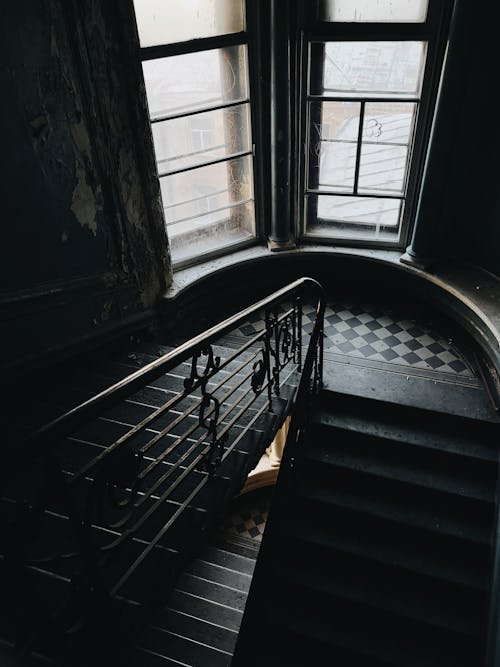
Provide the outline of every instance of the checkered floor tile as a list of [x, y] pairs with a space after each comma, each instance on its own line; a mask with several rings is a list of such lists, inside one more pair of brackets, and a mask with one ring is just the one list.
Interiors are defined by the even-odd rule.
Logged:
[[[346, 301], [337, 301], [328, 303], [325, 314], [325, 350], [332, 353], [428, 370], [467, 377], [474, 377], [475, 373], [471, 365], [450, 336], [430, 322], [417, 321], [403, 312], [399, 312], [373, 304], [363, 304]], [[262, 330], [264, 324], [262, 316], [258, 315], [241, 326], [234, 333], [245, 336], [251, 336]], [[303, 329], [306, 334], [311, 332], [315, 318], [314, 307], [306, 303], [303, 308]], [[279, 313], [285, 312], [288, 306], [280, 306]]]
[[230, 533], [234, 533], [240, 537], [250, 538], [260, 543], [265, 527], [272, 493], [270, 489], [264, 488], [244, 495], [238, 498], [234, 501], [229, 514], [223, 525], [223, 530]]

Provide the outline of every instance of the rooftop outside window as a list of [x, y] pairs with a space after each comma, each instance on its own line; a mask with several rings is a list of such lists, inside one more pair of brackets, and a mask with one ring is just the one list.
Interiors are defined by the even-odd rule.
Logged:
[[443, 6], [435, 2], [374, 0], [323, 0], [320, 4], [319, 21], [306, 37], [307, 67], [304, 102], [304, 121], [305, 153], [303, 176], [305, 238], [331, 240], [337, 242], [404, 247], [413, 220], [423, 164], [426, 139], [429, 135], [432, 107], [435, 97], [444, 47], [438, 38]]

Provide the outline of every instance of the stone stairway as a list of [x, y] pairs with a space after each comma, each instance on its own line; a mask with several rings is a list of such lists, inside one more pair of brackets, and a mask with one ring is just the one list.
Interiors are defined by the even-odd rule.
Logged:
[[177, 581], [166, 606], [153, 617], [137, 639], [137, 644], [127, 663], [128, 667], [166, 667], [170, 665], [187, 665], [191, 667], [230, 667], [258, 551], [258, 544], [253, 540], [239, 538], [218, 531], [208, 545], [203, 546], [197, 557], [190, 561]]
[[286, 452], [254, 577], [232, 667], [256, 664], [250, 648], [256, 632], [274, 638], [268, 649], [259, 656], [259, 664], [292, 667], [314, 662], [316, 655], [328, 656], [328, 664], [373, 666], [377, 665], [479, 667], [483, 662], [489, 597], [498, 454], [498, 423], [391, 404], [382, 401], [324, 391], [316, 402], [301, 451], [289, 462]]
[[[249, 372], [253, 367], [255, 350], [249, 349], [207, 384], [220, 403], [219, 429], [228, 429], [229, 436], [221, 453], [222, 459], [214, 475], [206, 466], [206, 431], [199, 422], [200, 391], [195, 391], [171, 409], [155, 413], [184, 389], [184, 379], [190, 376], [191, 362], [187, 361], [110, 407], [53, 446], [64, 479], [72, 486], [71, 501], [82, 513], [91, 512], [89, 534], [96, 547], [108, 549], [132, 526], [135, 534], [101, 562], [102, 591], [88, 590], [80, 574], [75, 580], [75, 556], [78, 551], [78, 531], [68, 518], [67, 500], [51, 491], [40, 461], [26, 462], [3, 479], [2, 512], [13, 532], [8, 534], [0, 565], [2, 591], [0, 655], [18, 665], [48, 662], [63, 666], [128, 659], [132, 636], [143, 623], [145, 609], [159, 609], [191, 556], [219, 522], [289, 411], [296, 384], [294, 371], [283, 372], [281, 397], [274, 397], [270, 411], [265, 392], [237, 418], [238, 411], [251, 393]], [[28, 379], [13, 389], [3, 408], [2, 422], [11, 444], [162, 355], [170, 349], [156, 343], [142, 343], [51, 374]], [[219, 547], [198, 562], [198, 572], [184, 572], [173, 599], [189, 596], [188, 583], [209, 582], [241, 600], [228, 614], [241, 614], [249, 565], [242, 555]], [[143, 653], [153, 659], [155, 642], [165, 634], [166, 619], [175, 623], [168, 636], [175, 642], [177, 621], [187, 622], [185, 634], [193, 633], [193, 646], [204, 646], [203, 636], [218, 624], [188, 618], [179, 600], [179, 608], [164, 610], [158, 626], [150, 627]], [[92, 497], [97, 482], [95, 463], [117, 439], [127, 437], [142, 420], [152, 417], [150, 424], [128, 440], [125, 454], [110, 458], [111, 465], [102, 472], [115, 495], [103, 510], [102, 499]], [[139, 508], [132, 524], [123, 523], [123, 502], [129, 502], [132, 480], [137, 473], [137, 453], [141, 451], [140, 470], [151, 469], [147, 487], [139, 490], [133, 504]], [[244, 565], [235, 571], [239, 588], [217, 584], [217, 574], [235, 569], [222, 564], [225, 558]], [[226, 647], [209, 649], [222, 660], [227, 659], [227, 642], [234, 641], [234, 620], [217, 634]], [[223, 360], [234, 354], [234, 346], [213, 345], [214, 353]], [[216, 599], [201, 604], [224, 609]], [[43, 512], [30, 512], [41, 499]], [[72, 602], [83, 607], [81, 618]], [[19, 518], [16, 507], [24, 508]], [[80, 631], [90, 621], [89, 629]]]

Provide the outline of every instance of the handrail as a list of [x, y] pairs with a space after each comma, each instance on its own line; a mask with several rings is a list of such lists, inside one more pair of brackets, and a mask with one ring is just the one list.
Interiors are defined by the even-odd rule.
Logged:
[[[145, 384], [156, 379], [173, 368], [182, 363], [244, 321], [253, 314], [275, 305], [285, 297], [290, 297], [308, 287], [312, 288], [318, 293], [319, 303], [323, 303], [322, 312], [324, 312], [324, 290], [317, 280], [307, 277], [303, 277], [276, 291], [270, 295], [180, 345], [175, 349], [148, 364], [45, 425], [26, 438], [19, 446], [32, 448], [35, 443], [37, 447], [35, 453], [39, 455], [41, 443], [55, 440], [66, 432], [77, 428], [96, 412], [106, 408], [112, 402], [132, 393]], [[19, 454], [19, 450], [16, 446], [16, 453]]]
[[[100, 600], [119, 597], [139, 567], [157, 546], [164, 549], [167, 533], [205, 488], [210, 498], [218, 496], [222, 481], [233, 496], [268, 443], [258, 431], [258, 420], [266, 414], [274, 421], [266, 420], [269, 438], [290, 410], [290, 401], [302, 411], [307, 395], [321, 387], [325, 294], [317, 280], [304, 277], [284, 287], [179, 346], [37, 430], [8, 453], [19, 465], [3, 465], [2, 482], [10, 492], [1, 499], [13, 509], [4, 561], [13, 565], [13, 581], [20, 574], [20, 565], [35, 569], [67, 562], [79, 583], [72, 592], [85, 604], [87, 618], [93, 614], [89, 599], [98, 594]], [[76, 471], [59, 464], [57, 445], [67, 446], [64, 438], [102, 414], [104, 410], [189, 360], [182, 389], [159, 405], [124, 433], [113, 436], [113, 441], [84, 454], [85, 461]], [[64, 536], [56, 552], [31, 552], [27, 541], [38, 534], [32, 529], [44, 514], [67, 518], [68, 542]], [[265, 327], [221, 360], [211, 345], [259, 311], [265, 311]], [[302, 296], [317, 298], [316, 317], [303, 365], [302, 361]], [[26, 467], [37, 472], [34, 485], [22, 486], [19, 499], [15, 482]], [[113, 554], [125, 542], [135, 545], [116, 569]], [[239, 449], [246, 442], [251, 447], [252, 459]], [[67, 608], [78, 614], [79, 604], [70, 599]], [[300, 377], [298, 388], [287, 382], [298, 373]], [[275, 410], [273, 396], [284, 398]], [[187, 428], [179, 434], [177, 427], [182, 421]], [[302, 422], [292, 420], [291, 431]], [[174, 497], [186, 480], [189, 485]], [[104, 531], [96, 542], [96, 529]], [[222, 370], [223, 379], [213, 378]], [[278, 307], [290, 302], [281, 313]], [[64, 618], [66, 609], [56, 616]]]
[[324, 289], [320, 286], [322, 297], [318, 301], [315, 323], [311, 333], [311, 337], [304, 362], [295, 401], [295, 408], [292, 414], [285, 444], [286, 458], [293, 466], [295, 457], [301, 438], [301, 432], [306, 422], [309, 405], [308, 400], [311, 396], [317, 394], [323, 385], [323, 323], [326, 303]]

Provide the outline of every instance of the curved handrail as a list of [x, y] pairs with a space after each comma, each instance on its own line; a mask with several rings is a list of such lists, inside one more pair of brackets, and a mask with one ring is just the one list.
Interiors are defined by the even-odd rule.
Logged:
[[[44, 445], [49, 446], [68, 433], [76, 429], [99, 412], [121, 398], [128, 395], [182, 363], [204, 349], [253, 314], [276, 305], [286, 297], [291, 297], [312, 288], [318, 294], [318, 314], [324, 312], [325, 304], [325, 293], [320, 283], [313, 278], [303, 277], [287, 285], [268, 296], [189, 340], [104, 390], [40, 428], [16, 446], [9, 454], [16, 458], [34, 455], [43, 455]], [[318, 323], [316, 318], [315, 327]], [[9, 468], [5, 465], [4, 470]]]
[[[250, 460], [233, 470], [231, 464], [236, 448], [265, 410], [272, 411], [271, 394], [280, 395], [280, 387], [286, 386], [286, 367], [291, 362], [300, 376], [298, 389], [283, 402], [288, 413], [299, 405], [302, 416], [310, 392], [321, 386], [323, 318], [326, 300], [323, 288], [316, 280], [304, 277], [284, 287], [195, 337], [123, 379], [44, 426], [11, 450], [7, 456], [16, 457], [18, 472], [35, 460], [37, 473], [41, 457], [43, 468], [41, 486], [34, 489], [34, 502], [6, 494], [5, 499], [13, 511], [6, 548], [6, 563], [15, 565], [12, 581], [15, 586], [19, 562], [31, 568], [59, 561], [76, 562], [74, 575], [80, 583], [56, 617], [62, 619], [70, 615], [75, 623], [83, 623], [80, 613], [87, 613], [87, 599], [106, 600], [117, 596], [171, 529], [205, 488], [220, 496], [220, 478], [213, 474], [222, 466], [239, 484]], [[54, 450], [59, 442], [108, 407], [190, 359], [192, 372], [184, 381], [184, 389], [168, 400], [71, 474], [62, 468]], [[24, 536], [42, 515], [57, 495], [55, 508], [67, 518], [72, 541], [62, 551], [31, 557]], [[199, 389], [195, 410], [197, 414], [189, 428], [149, 458], [145, 455], [172, 427], [194, 412], [191, 404], [136, 450], [127, 442], [154, 420], [166, 414], [183, 399]], [[265, 328], [224, 359], [215, 356], [212, 344], [259, 311], [265, 311]], [[303, 365], [302, 360], [302, 297], [312, 292], [317, 302], [315, 320]], [[236, 368], [230, 368], [229, 380], [248, 364], [252, 367], [230, 385], [222, 397], [214, 396], [228, 378], [208, 389], [208, 384], [213, 376], [257, 343], [259, 351], [251, 350]], [[131, 551], [109, 579], [107, 567], [123, 544], [139, 537], [140, 549]], [[160, 515], [161, 510], [187, 477], [193, 473], [198, 476], [172, 511]], [[176, 448], [180, 448], [192, 434], [192, 441], [174, 463], [164, 467], [167, 456]], [[250, 409], [254, 411], [242, 429], [231, 439], [226, 435]], [[102, 526], [108, 531], [106, 544], [95, 542], [94, 526]], [[2, 485], [13, 481], [11, 465], [3, 465]], [[278, 305], [293, 301], [292, 308], [278, 315]], [[243, 391], [237, 401], [226, 401], [241, 386]], [[253, 408], [267, 388], [268, 400]], [[252, 440], [255, 454], [259, 454], [262, 442]], [[202, 369], [197, 366], [201, 356], [205, 357]], [[113, 511], [109, 516], [104, 515], [109, 505]], [[120, 488], [125, 495], [113, 495]], [[284, 416], [278, 407], [275, 416]], [[179, 564], [171, 563], [172, 573]]]

